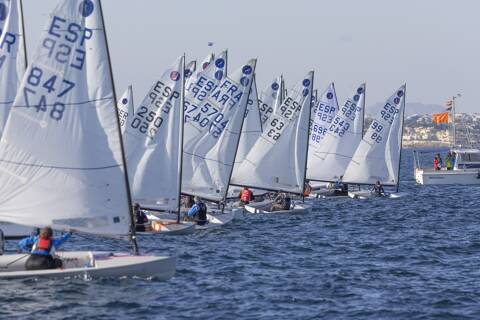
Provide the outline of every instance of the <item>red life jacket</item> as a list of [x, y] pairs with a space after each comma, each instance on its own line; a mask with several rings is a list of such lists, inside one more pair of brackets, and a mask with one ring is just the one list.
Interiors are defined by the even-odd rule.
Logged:
[[49, 253], [50, 253], [53, 244], [51, 238], [45, 238], [39, 237], [35, 249], [35, 251], [45, 251]]
[[244, 189], [242, 192], [241, 197], [241, 201], [246, 202], [248, 202], [252, 200], [253, 195], [252, 191], [248, 189]]

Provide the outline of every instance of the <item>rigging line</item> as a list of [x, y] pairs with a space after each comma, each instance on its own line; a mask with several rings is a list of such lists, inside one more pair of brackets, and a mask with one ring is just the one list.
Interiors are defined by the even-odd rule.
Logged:
[[184, 153], [201, 159], [210, 161], [219, 163], [226, 166], [230, 167], [233, 165], [225, 163], [224, 163], [220, 161], [213, 159], [207, 158], [197, 155], [196, 154], [185, 151], [182, 152]]
[[[76, 106], [86, 104], [93, 102], [99, 102], [109, 100], [113, 100], [113, 98], [111, 97], [104, 97], [106, 98], [101, 98], [93, 100], [89, 100], [80, 102], [66, 103], [62, 102], [63, 105], [67, 107], [68, 106]], [[31, 105], [15, 105], [11, 107], [14, 108], [28, 108], [35, 107], [37, 106]], [[48, 107], [52, 107], [56, 104], [46, 104], [43, 106]], [[110, 106], [109, 106], [107, 107], [112, 107]]]
[[86, 168], [74, 167], [49, 166], [47, 165], [33, 164], [17, 162], [3, 159], [0, 159], [0, 162], [16, 165], [21, 166], [30, 167], [34, 167], [52, 169], [76, 170], [85, 170], [83, 171], [111, 169], [112, 168], [121, 167], [121, 165], [117, 164], [108, 166], [98, 167], [90, 167]]

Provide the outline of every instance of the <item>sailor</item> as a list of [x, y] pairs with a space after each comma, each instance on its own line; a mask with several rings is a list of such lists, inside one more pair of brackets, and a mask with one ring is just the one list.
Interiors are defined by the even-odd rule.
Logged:
[[241, 192], [240, 199], [240, 205], [244, 205], [247, 204], [254, 199], [253, 193], [248, 187], [244, 187]]
[[33, 246], [30, 255], [26, 261], [25, 266], [26, 270], [39, 270], [61, 268], [63, 265], [62, 260], [55, 256], [55, 250], [59, 248], [63, 243], [71, 237], [71, 232], [66, 233], [59, 237], [53, 237], [53, 230], [49, 227], [44, 227], [38, 236], [31, 236], [21, 240], [18, 245], [24, 251], [29, 251], [29, 247]]
[[144, 232], [149, 231], [151, 230], [149, 220], [147, 216], [144, 212], [145, 211], [141, 210], [140, 205], [137, 203], [134, 204], [135, 222], [135, 230], [139, 232]]
[[377, 180], [376, 183], [371, 190], [371, 193], [375, 195], [376, 196], [384, 196], [385, 194], [385, 192], [382, 185], [381, 184], [379, 180]]
[[277, 211], [290, 210], [291, 202], [291, 198], [285, 193], [279, 193], [274, 200], [274, 202], [271, 208], [271, 211]]
[[305, 181], [304, 188], [304, 197], [308, 197], [311, 193], [312, 192], [312, 188], [309, 182], [310, 181]]
[[339, 177], [339, 179], [335, 182], [334, 189], [334, 195], [337, 196], [347, 196], [348, 194], [348, 184], [343, 183], [343, 175]]
[[453, 168], [453, 156], [451, 152], [449, 151], [447, 154], [445, 159], [445, 163], [447, 170], [452, 170]]
[[436, 157], [435, 155], [434, 164], [434, 169], [437, 170], [441, 170], [441, 169], [443, 166], [443, 162], [441, 157], [440, 154], [437, 153]]
[[207, 207], [200, 197], [196, 196], [195, 195], [194, 200], [195, 203], [187, 213], [185, 220], [190, 221], [196, 221], [198, 225], [205, 225], [207, 222]]

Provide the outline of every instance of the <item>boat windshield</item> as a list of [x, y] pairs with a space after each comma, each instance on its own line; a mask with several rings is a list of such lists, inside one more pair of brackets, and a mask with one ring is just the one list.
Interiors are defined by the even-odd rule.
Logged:
[[462, 153], [464, 154], [459, 154], [459, 158], [460, 162], [480, 162], [480, 153]]

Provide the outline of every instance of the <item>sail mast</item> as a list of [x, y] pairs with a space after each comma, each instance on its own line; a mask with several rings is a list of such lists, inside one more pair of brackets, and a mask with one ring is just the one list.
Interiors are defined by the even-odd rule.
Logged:
[[302, 187], [303, 192], [302, 193], [302, 200], [304, 203], [305, 197], [305, 185], [307, 173], [308, 156], [309, 152], [310, 126], [311, 119], [312, 105], [313, 83], [314, 83], [314, 72], [312, 69], [312, 79], [309, 90], [310, 92], [310, 106], [308, 115], [307, 130], [306, 152], [305, 160], [304, 173]]
[[[366, 101], [366, 82], [365, 82], [363, 102], [362, 111], [362, 119], [361, 134], [362, 140], [364, 136], [365, 117], [366, 109], [365, 111]], [[403, 131], [403, 128], [402, 129]]]
[[27, 50], [26, 44], [25, 29], [24, 21], [23, 4], [23, 0], [19, 0], [20, 8], [20, 14], [22, 33], [22, 39], [23, 43], [24, 57], [25, 69], [26, 69], [28, 65]]
[[401, 162], [402, 156], [401, 158], [402, 152], [403, 141], [404, 121], [405, 115], [406, 95], [406, 83], [405, 85], [404, 93], [404, 97], [403, 101], [404, 105], [402, 109], [402, 123], [401, 127], [400, 146], [399, 154], [398, 171], [398, 177], [396, 187], [396, 191], [397, 193], [399, 192], [400, 176]]
[[178, 206], [177, 219], [177, 223], [180, 223], [181, 205], [181, 199], [182, 181], [183, 159], [183, 148], [184, 126], [184, 110], [183, 105], [184, 107], [185, 85], [185, 52], [183, 56], [182, 67], [183, 71], [182, 72], [182, 82], [180, 102], [180, 116], [181, 122], [179, 150], [179, 173], [178, 180], [179, 178], [178, 191], [178, 200], [177, 204]]
[[[231, 167], [228, 180], [226, 186], [230, 185], [231, 179], [232, 178], [235, 161], [237, 155], [238, 149], [240, 142], [240, 136], [237, 140], [236, 146], [233, 159], [234, 159]], [[241, 135], [243, 128], [243, 127], [245, 120], [245, 115], [247, 114], [248, 110], [248, 101], [249, 97], [247, 97], [247, 106], [245, 107], [245, 111], [241, 121], [242, 121], [239, 131], [240, 135]], [[249, 90], [246, 92], [250, 93], [251, 91], [253, 81], [254, 83], [255, 76], [255, 72], [257, 59], [254, 59], [253, 66], [254, 73], [251, 80]], [[226, 201], [228, 194], [228, 186], [225, 190], [223, 198], [223, 203], [226, 203]]]
[[119, 116], [116, 107], [117, 98], [116, 94], [114, 81], [111, 60], [108, 43], [106, 29], [101, 1], [102, 0], [98, 0], [99, 7], [105, 41], [106, 52], [109, 65], [110, 80], [111, 80], [113, 98], [117, 125], [117, 130], [119, 138], [122, 162], [124, 174], [125, 185], [127, 194], [127, 198], [128, 206], [130, 214], [130, 240], [132, 244], [133, 248], [134, 254], [138, 255], [138, 246], [135, 233], [135, 217], [134, 215], [129, 180], [124, 147]]

